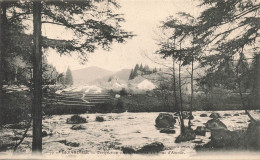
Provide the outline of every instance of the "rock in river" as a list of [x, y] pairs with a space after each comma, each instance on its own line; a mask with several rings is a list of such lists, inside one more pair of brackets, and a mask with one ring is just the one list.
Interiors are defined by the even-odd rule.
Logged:
[[202, 126], [198, 126], [195, 131], [196, 136], [197, 135], [204, 136], [206, 135], [206, 127]]
[[211, 130], [214, 129], [227, 129], [226, 125], [221, 121], [218, 119], [210, 119], [212, 120], [208, 120], [206, 124], [206, 128]]
[[155, 122], [156, 124], [154, 125], [158, 128], [173, 128], [175, 123], [176, 123], [176, 121], [172, 115], [167, 113], [160, 113], [156, 119]]
[[96, 121], [101, 122], [105, 121], [105, 119], [103, 117], [99, 116], [97, 116], [96, 119]]
[[177, 133], [176, 132], [175, 130], [169, 129], [162, 129], [164, 130], [160, 130], [160, 133], [173, 134]]
[[219, 114], [220, 113], [213, 112], [209, 117], [214, 119], [221, 118]]
[[74, 125], [70, 128], [73, 130], [84, 130], [85, 128], [81, 125], [75, 124], [77, 125]]
[[260, 121], [255, 121], [257, 122], [252, 122], [250, 123], [246, 132], [246, 136], [247, 146], [249, 149], [260, 150]]
[[69, 124], [74, 124], [87, 123], [87, 120], [84, 118], [78, 115], [73, 115], [72, 117], [67, 119], [66, 123]]
[[196, 135], [193, 129], [186, 127], [185, 126], [183, 133], [182, 133], [176, 138], [175, 143], [185, 142], [187, 141], [194, 140], [196, 137]]

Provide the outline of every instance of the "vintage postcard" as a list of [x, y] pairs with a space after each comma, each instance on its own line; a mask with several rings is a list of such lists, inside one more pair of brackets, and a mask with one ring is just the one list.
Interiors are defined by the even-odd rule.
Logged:
[[260, 65], [259, 45], [260, 39], [260, 2], [255, 0], [62, 0], [0, 0], [0, 159], [146, 159], [260, 159]]

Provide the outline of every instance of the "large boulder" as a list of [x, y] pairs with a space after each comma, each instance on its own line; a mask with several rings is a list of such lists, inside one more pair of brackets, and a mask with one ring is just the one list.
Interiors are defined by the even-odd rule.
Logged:
[[215, 119], [221, 118], [221, 115], [220, 117], [219, 113], [214, 112], [208, 117]]
[[206, 128], [211, 130], [214, 129], [227, 129], [226, 125], [221, 121], [218, 119], [210, 119], [212, 120], [208, 120], [206, 123]]
[[198, 126], [195, 131], [196, 136], [197, 135], [204, 136], [206, 135], [206, 127], [202, 126]]
[[224, 129], [215, 129], [211, 130], [211, 144], [213, 148], [218, 148], [233, 149], [237, 149], [243, 147], [243, 142], [241, 138], [241, 134], [238, 133], [240, 132], [235, 131], [231, 131]]
[[142, 153], [140, 154], [149, 153], [153, 153], [151, 154], [157, 153], [164, 150], [164, 146], [163, 143], [159, 142], [154, 142], [150, 144], [148, 144], [144, 146], [140, 149], [135, 152], [138, 153]]
[[66, 123], [69, 124], [74, 124], [87, 123], [87, 120], [84, 118], [78, 115], [73, 115], [72, 117], [67, 119]]
[[247, 143], [247, 148], [250, 149], [256, 150], [260, 150], [260, 121], [255, 121], [257, 122], [252, 122], [250, 123], [246, 132], [245, 139]]
[[182, 133], [176, 138], [175, 143], [177, 143], [189, 141], [194, 140], [196, 137], [196, 135], [193, 129], [186, 127], [185, 126], [183, 133]]
[[156, 119], [155, 122], [156, 124], [154, 125], [158, 128], [173, 128], [175, 123], [176, 123], [176, 121], [172, 115], [167, 113], [160, 113]]

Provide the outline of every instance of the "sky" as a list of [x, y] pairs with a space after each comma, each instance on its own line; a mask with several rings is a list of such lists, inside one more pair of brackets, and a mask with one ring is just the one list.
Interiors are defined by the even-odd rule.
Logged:
[[[168, 64], [168, 60], [163, 60], [157, 55], [153, 53], [160, 47], [157, 45], [160, 32], [158, 28], [165, 19], [169, 16], [176, 16], [176, 13], [181, 12], [187, 12], [194, 16], [198, 16], [201, 9], [196, 5], [200, 4], [195, 0], [117, 0], [122, 7], [117, 11], [124, 14], [125, 22], [121, 24], [126, 31], [130, 31], [137, 35], [131, 39], [128, 39], [126, 43], [122, 44], [113, 44], [110, 52], [99, 49], [94, 52], [88, 54], [88, 61], [82, 66], [76, 56], [61, 56], [51, 49], [44, 51], [47, 55], [47, 59], [49, 63], [54, 65], [59, 72], [65, 72], [68, 66], [69, 66], [71, 70], [75, 70], [83, 68], [95, 66], [113, 71], [118, 71], [127, 68], [133, 68], [137, 64], [149, 65], [151, 67], [164, 67], [153, 61], [161, 63]], [[71, 35], [66, 30], [51, 26], [43, 25], [42, 29], [43, 35], [46, 35], [51, 38], [61, 38], [68, 37]]]

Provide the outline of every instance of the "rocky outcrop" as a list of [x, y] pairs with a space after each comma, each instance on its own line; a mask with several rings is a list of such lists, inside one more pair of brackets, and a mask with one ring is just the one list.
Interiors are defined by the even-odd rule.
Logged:
[[226, 125], [221, 121], [218, 119], [210, 119], [212, 120], [208, 120], [206, 124], [206, 128], [211, 130], [214, 129], [227, 129]]
[[66, 123], [69, 124], [74, 124], [87, 123], [87, 120], [84, 118], [78, 115], [73, 115], [72, 117], [67, 119]]
[[202, 126], [198, 126], [195, 131], [196, 136], [197, 135], [204, 136], [206, 135], [206, 127]]
[[218, 114], [220, 113], [213, 112], [209, 117], [215, 119], [220, 118], [222, 117]]
[[185, 142], [187, 141], [194, 140], [196, 137], [196, 135], [193, 129], [185, 127], [183, 133], [182, 133], [176, 138], [175, 143]]
[[172, 115], [167, 113], [160, 113], [156, 119], [155, 122], [156, 124], [154, 125], [158, 128], [173, 128], [175, 123], [176, 123], [176, 121]]

